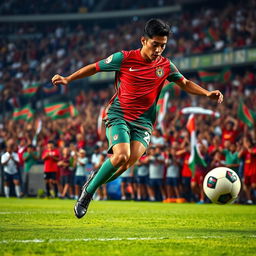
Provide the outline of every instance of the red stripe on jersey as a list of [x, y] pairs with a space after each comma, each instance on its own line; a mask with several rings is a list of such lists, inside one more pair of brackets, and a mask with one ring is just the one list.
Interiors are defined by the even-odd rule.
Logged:
[[99, 62], [96, 62], [96, 71], [99, 72], [100, 70]]

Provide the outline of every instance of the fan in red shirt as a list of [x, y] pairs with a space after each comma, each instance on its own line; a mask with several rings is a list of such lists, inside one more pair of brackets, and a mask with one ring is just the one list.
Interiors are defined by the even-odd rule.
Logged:
[[239, 157], [244, 159], [244, 179], [243, 177], [244, 188], [246, 196], [247, 202], [249, 204], [253, 204], [251, 192], [252, 189], [256, 189], [256, 147], [253, 143], [251, 139], [245, 137], [243, 141], [243, 144], [244, 148], [239, 153]]
[[192, 194], [191, 185], [192, 173], [189, 167], [188, 163], [190, 155], [190, 153], [189, 142], [187, 138], [184, 141], [182, 147], [181, 145], [181, 149], [176, 152], [176, 156], [179, 156], [182, 160], [183, 158], [183, 164], [181, 172], [182, 182], [183, 190], [185, 199], [189, 202], [192, 200]]
[[224, 125], [222, 129], [222, 144], [223, 146], [225, 141], [229, 141], [233, 143], [234, 143], [237, 136], [238, 130], [238, 121], [230, 116], [225, 120]]
[[46, 187], [46, 193], [48, 197], [50, 196], [52, 197], [57, 196], [58, 190], [57, 183], [57, 179], [58, 167], [57, 163], [59, 159], [59, 151], [55, 148], [54, 147], [54, 142], [52, 141], [48, 141], [47, 145], [47, 149], [44, 150], [42, 154], [42, 159], [44, 162], [44, 176]]

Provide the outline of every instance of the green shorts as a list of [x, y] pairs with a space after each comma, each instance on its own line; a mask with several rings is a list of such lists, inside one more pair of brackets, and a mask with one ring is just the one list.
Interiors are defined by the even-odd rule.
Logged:
[[132, 141], [139, 141], [145, 146], [146, 150], [149, 144], [151, 135], [151, 131], [148, 130], [137, 126], [127, 122], [121, 119], [117, 119], [113, 121], [109, 121], [107, 126], [106, 129], [106, 134], [109, 144], [108, 153], [113, 153], [112, 148], [115, 145], [121, 143], [129, 143]]

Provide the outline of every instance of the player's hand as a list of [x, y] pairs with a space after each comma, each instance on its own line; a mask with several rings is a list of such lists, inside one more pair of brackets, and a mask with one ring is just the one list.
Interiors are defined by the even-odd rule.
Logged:
[[217, 100], [218, 103], [222, 103], [223, 99], [223, 95], [219, 90], [215, 90], [210, 92], [207, 94], [207, 97], [211, 98], [209, 99]]
[[57, 74], [53, 76], [52, 81], [53, 85], [56, 86], [60, 84], [64, 85], [68, 85], [69, 82], [67, 78], [59, 75], [60, 74]]

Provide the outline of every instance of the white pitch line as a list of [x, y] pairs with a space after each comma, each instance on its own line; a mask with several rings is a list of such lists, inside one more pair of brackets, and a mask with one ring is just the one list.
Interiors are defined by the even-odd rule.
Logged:
[[[0, 241], [0, 244], [19, 243], [45, 243], [64, 242], [77, 242], [81, 241], [82, 242], [99, 241], [103, 242], [108, 241], [132, 241], [137, 240], [135, 241], [148, 240], [165, 240], [184, 239], [203, 239], [218, 238], [216, 239], [228, 238], [224, 236], [187, 236], [185, 237], [140, 237], [120, 238], [87, 238], [67, 239], [48, 239], [50, 240], [44, 239], [22, 240], [4, 240]], [[255, 234], [250, 236], [247, 237], [249, 238], [256, 238]]]
[[56, 214], [67, 213], [67, 211], [30, 211], [32, 212], [24, 211], [15, 211], [13, 212], [0, 212], [0, 215], [16, 214], [36, 214], [40, 213], [45, 214]]

